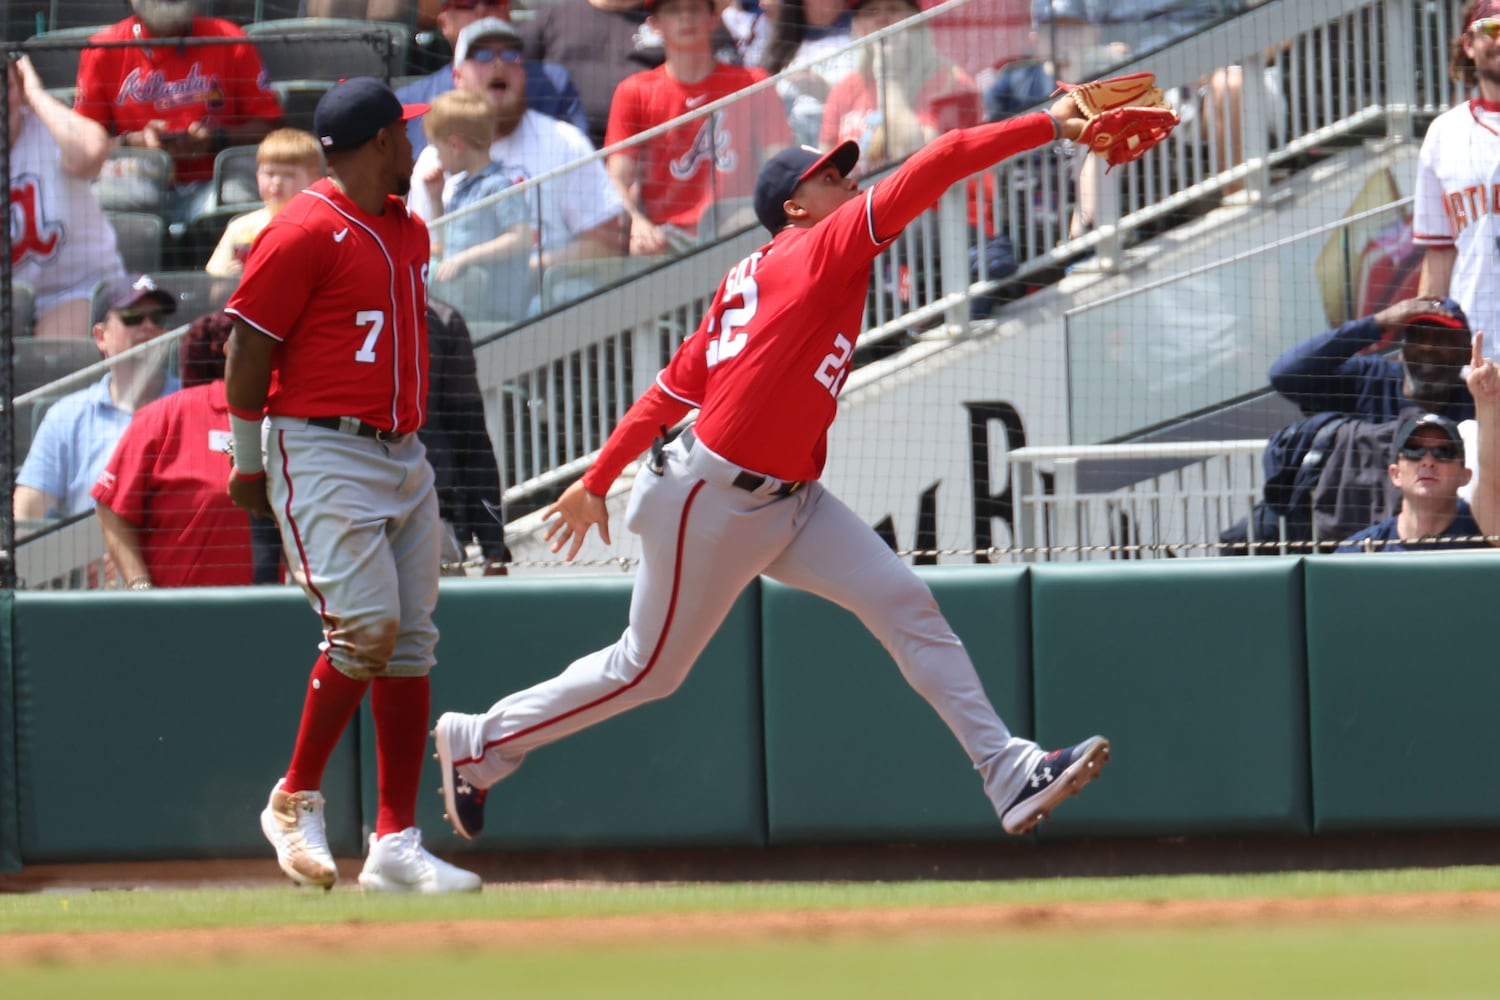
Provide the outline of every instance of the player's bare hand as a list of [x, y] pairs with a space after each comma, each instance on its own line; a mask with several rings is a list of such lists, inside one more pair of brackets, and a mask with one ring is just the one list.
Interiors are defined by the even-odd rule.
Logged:
[[567, 547], [566, 559], [572, 561], [581, 549], [590, 526], [597, 526], [601, 540], [607, 545], [611, 543], [608, 524], [608, 509], [604, 498], [592, 493], [579, 481], [569, 486], [557, 500], [544, 511], [543, 520], [550, 522], [544, 533], [544, 541], [550, 543], [550, 551], [555, 554]]
[[1373, 318], [1377, 325], [1384, 331], [1400, 330], [1407, 326], [1415, 316], [1426, 314], [1445, 316], [1454, 319], [1458, 319], [1449, 307], [1443, 306], [1443, 300], [1430, 297], [1418, 297], [1406, 299], [1391, 305], [1375, 314]]
[[1477, 407], [1492, 407], [1500, 402], [1500, 368], [1495, 361], [1484, 356], [1484, 336], [1482, 331], [1476, 331], [1472, 342], [1470, 366], [1466, 379], [1467, 386]]
[[235, 505], [255, 517], [270, 518], [272, 514], [269, 498], [267, 478], [263, 475], [255, 477], [243, 477], [232, 469], [228, 481], [228, 494]]

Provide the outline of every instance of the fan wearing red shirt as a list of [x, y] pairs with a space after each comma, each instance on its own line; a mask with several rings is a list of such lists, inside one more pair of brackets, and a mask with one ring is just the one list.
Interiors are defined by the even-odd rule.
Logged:
[[182, 389], [145, 406], [132, 420], [91, 491], [109, 555], [130, 588], [242, 585], [253, 583], [249, 517], [237, 508], [224, 490], [225, 455], [230, 437], [230, 421], [223, 380], [224, 349], [232, 323], [222, 313], [199, 317], [179, 345]]
[[[720, 200], [750, 197], [759, 166], [793, 141], [780, 98], [770, 87], [719, 111], [703, 115], [607, 158], [607, 166], [631, 217], [630, 253], [655, 254], [692, 245], [709, 206]], [[718, 22], [713, 0], [646, 0], [644, 6], [661, 36], [666, 59], [662, 66], [625, 77], [612, 98], [605, 142], [612, 145], [687, 114], [767, 78], [765, 71], [718, 63], [711, 48], [713, 29]], [[720, 228], [735, 220], [716, 220]]]
[[697, 407], [699, 421], [669, 444], [654, 446], [650, 462], [635, 478], [626, 519], [642, 545], [627, 629], [616, 644], [581, 657], [552, 679], [502, 699], [482, 714], [443, 713], [434, 731], [449, 819], [460, 836], [474, 837], [483, 827], [483, 803], [490, 787], [516, 770], [530, 751], [676, 690], [744, 589], [760, 574], [813, 593], [855, 613], [895, 659], [904, 677], [942, 718], [966, 752], [1006, 833], [1025, 835], [1060, 802], [1095, 777], [1109, 754], [1109, 742], [1099, 735], [1050, 753], [1010, 732], [988, 700], [963, 644], [946, 622], [929, 588], [871, 528], [820, 483], [828, 434], [848, 374], [875, 257], [952, 184], [1009, 156], [1081, 134], [1084, 124], [1073, 101], [1065, 96], [1045, 112], [944, 134], [862, 194], [851, 176], [859, 148], [846, 142], [825, 155], [801, 146], [784, 150], [759, 171], [753, 206], [772, 238], [725, 275], [700, 325], [616, 427], [592, 467], [544, 512], [551, 549], [575, 557], [590, 526], [609, 544], [607, 491], [620, 472], [657, 436]]
[[424, 850], [414, 814], [429, 717], [431, 672], [438, 635], [431, 619], [438, 592], [442, 537], [434, 473], [417, 432], [424, 422], [428, 375], [427, 308], [429, 237], [425, 224], [404, 207], [414, 163], [405, 122], [427, 111], [427, 105], [404, 106], [385, 83], [367, 76], [338, 82], [322, 96], [314, 112], [314, 131], [326, 156], [329, 175], [293, 197], [257, 237], [226, 311], [234, 318], [226, 374], [234, 463], [227, 490], [237, 506], [258, 517], [275, 516], [289, 565], [323, 624], [322, 652], [314, 664], [289, 769], [272, 790], [260, 824], [286, 874], [300, 884], [331, 888], [339, 875], [327, 843], [320, 785], [329, 758], [367, 691], [370, 695], [379, 778], [377, 815], [359, 885], [374, 892], [478, 891], [481, 881]]
[[[282, 121], [282, 108], [266, 77], [258, 53], [240, 28], [226, 20], [194, 15], [195, 0], [131, 0], [135, 14], [94, 35], [89, 41], [99, 43], [135, 42], [143, 44], [114, 47], [88, 47], [81, 52], [74, 109], [102, 125], [124, 145], [163, 149], [174, 158], [176, 186], [211, 180], [215, 153], [230, 146], [256, 144]], [[241, 39], [238, 43], [181, 44], [184, 39]]]
[[[965, 71], [941, 58], [933, 47], [929, 27], [923, 23], [864, 50], [859, 69], [835, 83], [825, 103], [819, 143], [825, 150], [849, 139], [859, 144], [865, 171], [905, 157], [941, 133], [978, 124], [983, 118], [981, 97], [976, 84]], [[909, 0], [852, 0], [854, 37], [863, 38], [921, 12], [919, 7]]]

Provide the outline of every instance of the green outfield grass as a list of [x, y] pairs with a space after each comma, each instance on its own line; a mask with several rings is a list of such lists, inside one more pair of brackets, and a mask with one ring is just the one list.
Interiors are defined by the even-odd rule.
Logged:
[[481, 894], [428, 897], [366, 895], [349, 883], [329, 893], [293, 888], [156, 890], [0, 895], [0, 933], [313, 924], [348, 922], [399, 922], [415, 920], [523, 919], [663, 913], [736, 912], [992, 904], [1039, 904], [1116, 900], [1227, 899], [1267, 896], [1292, 898], [1389, 893], [1500, 890], [1500, 866], [1367, 871], [990, 881], [932, 881], [876, 883], [709, 883], [602, 886], [492, 886]]
[[[104, 966], [64, 961], [0, 968], [5, 997], [260, 998], [290, 990], [300, 999], [342, 998], [595, 997], [650, 1000], [931, 998], [1227, 998], [1471, 998], [1500, 996], [1493, 951], [1500, 929], [1496, 916], [1462, 920], [1445, 918], [1194, 927], [1011, 927], [984, 932], [923, 930], [805, 935], [802, 939], [652, 941], [572, 948], [565, 943], [509, 949], [497, 924], [495, 950], [441, 948], [419, 955], [225, 958], [194, 954]], [[327, 894], [287, 889], [124, 891], [0, 896], [0, 933], [392, 922], [568, 918], [642, 914], [934, 907], [988, 903], [1036, 904], [1095, 901], [1349, 896], [1500, 889], [1500, 867], [1394, 871], [989, 882], [492, 887], [479, 896], [426, 898], [368, 896], [346, 889]]]

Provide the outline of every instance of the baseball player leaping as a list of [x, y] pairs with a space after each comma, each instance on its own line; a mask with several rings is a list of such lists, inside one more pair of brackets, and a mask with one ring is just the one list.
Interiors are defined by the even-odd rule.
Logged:
[[826, 438], [855, 348], [874, 257], [950, 186], [1007, 157], [1083, 132], [1086, 125], [1071, 95], [1044, 112], [944, 134], [863, 194], [849, 175], [860, 153], [849, 141], [826, 154], [793, 147], [768, 160], [757, 178], [753, 207], [773, 239], [732, 268], [721, 282], [707, 316], [615, 429], [592, 468], [546, 511], [551, 549], [575, 557], [591, 525], [610, 543], [605, 493], [622, 469], [661, 431], [697, 408], [698, 422], [659, 452], [635, 481], [625, 524], [640, 535], [642, 552], [626, 631], [615, 645], [578, 659], [557, 677], [503, 699], [483, 714], [444, 713], [434, 729], [448, 819], [463, 838], [480, 834], [486, 790], [518, 768], [528, 752], [676, 690], [744, 588], [760, 573], [823, 597], [852, 611], [891, 653], [908, 682], [941, 716], [971, 759], [1006, 832], [1025, 835], [1061, 801], [1097, 776], [1110, 748], [1100, 735], [1050, 753], [1012, 734], [989, 703], [970, 659], [924, 582], [855, 514], [817, 481], [825, 462]]
[[414, 816], [430, 709], [429, 678], [438, 636], [431, 620], [439, 583], [441, 532], [433, 472], [416, 432], [425, 419], [428, 361], [426, 301], [429, 242], [426, 226], [403, 205], [413, 165], [405, 121], [426, 111], [426, 105], [403, 106], [385, 83], [366, 77], [339, 82], [318, 101], [313, 120], [332, 175], [296, 195], [257, 238], [227, 311], [236, 319], [227, 354], [226, 383], [234, 447], [228, 490], [235, 503], [257, 517], [276, 516], [287, 561], [323, 622], [322, 654], [313, 667], [289, 770], [272, 790], [260, 821], [284, 871], [298, 883], [331, 888], [338, 874], [326, 840], [321, 779], [332, 751], [368, 689], [376, 731], [379, 807], [359, 885], [369, 890], [438, 892], [480, 889], [479, 876], [448, 864], [424, 850]]

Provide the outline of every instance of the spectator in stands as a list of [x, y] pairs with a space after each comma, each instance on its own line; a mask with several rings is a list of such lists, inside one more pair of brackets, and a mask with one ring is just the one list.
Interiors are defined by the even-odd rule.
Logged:
[[[594, 152], [585, 136], [572, 126], [528, 109], [525, 102], [525, 72], [519, 56], [520, 37], [508, 22], [485, 17], [460, 32], [454, 63], [455, 88], [486, 96], [495, 112], [495, 139], [490, 148], [490, 158], [503, 165], [512, 182], [519, 183], [589, 156]], [[621, 255], [625, 249], [625, 215], [618, 195], [600, 163], [594, 161], [542, 185], [534, 207], [538, 213], [532, 257], [533, 269], [539, 272], [562, 262]], [[413, 212], [432, 223], [442, 208], [433, 200], [429, 180], [443, 174], [435, 148], [428, 147], [416, 160], [409, 203]], [[443, 189], [444, 202], [449, 199], [457, 178], [446, 176]]]
[[[511, 196], [458, 216], [442, 228], [433, 248], [432, 295], [454, 301], [462, 312], [489, 320], [514, 321], [524, 316], [532, 300], [529, 260], [531, 236], [526, 198]], [[429, 186], [428, 197], [447, 214], [484, 201], [513, 185], [504, 163], [490, 160], [490, 146], [494, 136], [494, 112], [486, 98], [465, 89], [439, 94], [421, 121], [442, 168], [442, 175], [424, 179]], [[473, 270], [482, 276], [481, 281], [462, 281], [465, 272]], [[445, 200], [444, 177], [455, 178]]]
[[1474, 339], [1466, 385], [1475, 403], [1476, 419], [1476, 441], [1474, 448], [1477, 467], [1472, 495], [1472, 512], [1482, 534], [1490, 536], [1500, 535], [1500, 366], [1486, 353], [1484, 332], [1476, 331]]
[[[159, 351], [145, 351], [115, 362], [99, 382], [59, 399], [44, 416], [15, 482], [14, 505], [16, 520], [38, 521], [75, 515], [92, 509], [91, 488], [102, 472], [115, 445], [137, 411], [150, 402], [179, 388], [178, 379], [168, 372], [164, 357]], [[107, 360], [164, 334], [168, 317], [176, 310], [176, 297], [145, 274], [132, 279], [120, 278], [108, 289], [105, 308], [92, 328], [95, 342]]]
[[494, 449], [487, 429], [471, 334], [461, 313], [439, 299], [429, 298], [427, 312], [430, 361], [427, 420], [419, 433], [436, 476], [436, 488], [444, 528], [444, 575], [464, 575], [457, 565], [465, 560], [467, 546], [476, 545], [485, 560], [483, 576], [505, 575], [512, 556], [506, 544], [500, 516], [501, 484]]
[[[567, 69], [556, 63], [528, 59], [525, 65], [527, 106], [531, 109], [574, 125], [582, 131], [588, 132], [588, 123], [577, 87]], [[510, 22], [510, 0], [443, 0], [436, 24], [449, 45], [455, 48], [461, 30], [481, 17], [493, 17]], [[442, 66], [428, 75], [399, 89], [396, 95], [405, 103], [431, 103], [440, 94], [454, 89], [454, 75], [450, 66]], [[428, 142], [420, 120], [415, 118], [407, 127], [415, 155], [420, 153]]]
[[[164, 41], [168, 44], [84, 48], [79, 63], [75, 110], [104, 126], [123, 145], [163, 149], [172, 156], [175, 168], [174, 187], [167, 214], [172, 219], [190, 219], [207, 199], [216, 154], [229, 146], [254, 145], [281, 123], [282, 110], [263, 70], [259, 56], [240, 28], [226, 20], [196, 15], [196, 0], [129, 0], [134, 14], [91, 37], [90, 42], [103, 43]], [[179, 45], [181, 39], [246, 39], [239, 43]]]
[[[665, 59], [659, 35], [647, 22], [642, 0], [554, 0], [541, 6], [524, 30], [524, 50], [527, 60], [546, 60], [563, 65], [569, 71], [581, 95], [588, 126], [586, 132], [592, 145], [603, 148], [612, 98], [620, 82], [636, 71], [658, 67]], [[736, 65], [740, 59], [734, 40], [722, 23], [717, 23], [713, 35], [713, 50], [718, 60]]]
[[[979, 124], [982, 116], [979, 91], [969, 74], [937, 54], [926, 23], [910, 28], [862, 51], [858, 68], [833, 86], [824, 107], [818, 146], [829, 150], [848, 139], [860, 145], [862, 169], [867, 172], [903, 158], [945, 131]], [[864, 38], [920, 13], [916, 0], [850, 0], [855, 38]]]
[[91, 319], [93, 289], [101, 282], [120, 278], [124, 274], [114, 235], [92, 186], [109, 152], [109, 139], [103, 128], [66, 107], [48, 92], [28, 57], [23, 55], [8, 66], [9, 168], [12, 281], [29, 285], [35, 294], [33, 333], [40, 338], [77, 337]]
[[230, 422], [224, 384], [225, 346], [234, 324], [222, 311], [198, 317], [178, 346], [182, 389], [144, 406], [124, 431], [91, 491], [107, 551], [127, 588], [134, 590], [168, 587], [243, 585], [252, 583], [250, 517], [235, 506], [225, 490]]
[[[795, 139], [799, 144], [816, 146], [822, 125], [824, 105], [831, 87], [858, 67], [858, 51], [839, 53], [854, 42], [851, 14], [848, 9], [848, 0], [800, 0], [800, 40], [790, 58], [780, 69], [794, 71], [778, 83], [778, 92], [784, 102]], [[773, 31], [771, 56], [775, 56], [780, 35]], [[794, 18], [785, 33], [788, 37], [796, 30]], [[774, 4], [785, 5], [792, 0], [773, 0]], [[777, 11], [779, 29], [781, 12]]]
[[276, 214], [299, 192], [324, 175], [324, 164], [321, 147], [313, 134], [299, 129], [281, 128], [270, 133], [258, 145], [256, 155], [256, 184], [263, 206], [231, 220], [205, 268], [208, 273], [217, 277], [238, 278], [254, 240]]
[[[755, 0], [731, 0], [723, 6], [720, 16], [726, 28], [733, 39], [740, 56], [740, 64], [747, 67], [762, 66], [769, 49], [775, 23], [768, 7], [776, 7], [776, 0], [771, 0], [770, 6]], [[800, 2], [797, 6], [800, 16]]]
[[[1471, 334], [1464, 311], [1452, 300], [1416, 298], [1401, 301], [1372, 316], [1356, 319], [1289, 349], [1269, 367], [1270, 386], [1306, 413], [1335, 412], [1388, 421], [1411, 409], [1426, 409], [1456, 422], [1473, 418], [1474, 404], [1463, 381], [1462, 368], [1469, 358]], [[1398, 359], [1366, 352], [1395, 338], [1401, 343]]]
[[1404, 421], [1396, 433], [1395, 445], [1388, 469], [1389, 480], [1401, 495], [1400, 512], [1351, 536], [1335, 551], [1342, 553], [1369, 551], [1400, 551], [1484, 547], [1486, 543], [1474, 539], [1482, 533], [1467, 503], [1460, 499], [1457, 491], [1470, 481], [1470, 471], [1464, 465], [1465, 447], [1457, 426], [1451, 419], [1432, 413], [1421, 413]]
[[[710, 206], [733, 198], [746, 199], [743, 223], [755, 221], [748, 204], [760, 166], [792, 141], [775, 89], [768, 87], [719, 110], [608, 157], [608, 169], [630, 216], [629, 253], [651, 255], [693, 246], [705, 216], [716, 231], [734, 220], [716, 220]], [[667, 59], [660, 67], [630, 75], [617, 87], [605, 142], [611, 146], [687, 114], [767, 78], [764, 71], [719, 63], [712, 52], [710, 31], [716, 19], [713, 0], [646, 0], [650, 24], [660, 33]]]
[[1500, 217], [1493, 211], [1494, 167], [1500, 155], [1500, 0], [1471, 0], [1459, 15], [1463, 30], [1450, 46], [1449, 77], [1476, 95], [1435, 118], [1427, 130], [1418, 159], [1413, 220], [1414, 243], [1425, 251], [1418, 294], [1425, 297], [1453, 297], [1470, 316], [1474, 329], [1486, 333], [1491, 354], [1500, 338], [1500, 296], [1495, 289], [1500, 279], [1496, 247], [1500, 232]]

